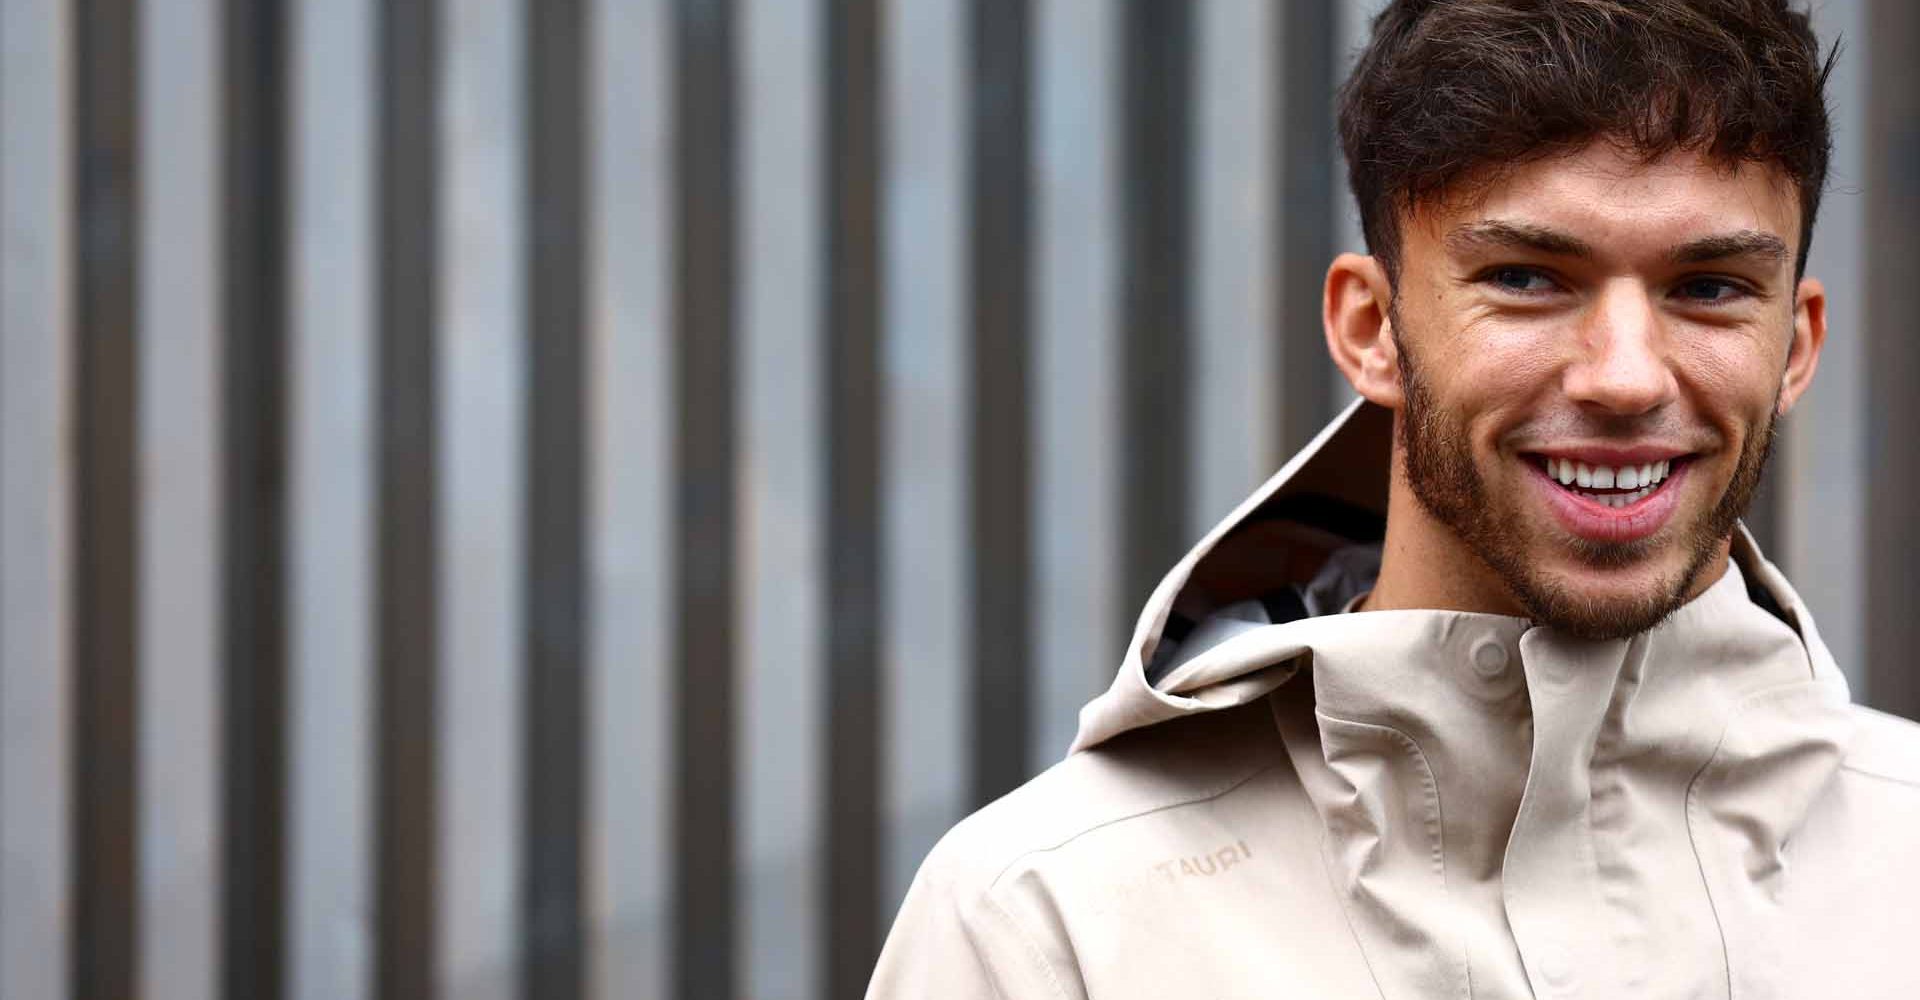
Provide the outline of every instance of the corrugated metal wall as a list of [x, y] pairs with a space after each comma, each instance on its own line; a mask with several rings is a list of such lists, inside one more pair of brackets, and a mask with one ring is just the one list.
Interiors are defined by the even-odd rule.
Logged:
[[[1320, 349], [1317, 296], [1326, 259], [1358, 239], [1331, 142], [1330, 96], [1372, 4], [1304, 0], [0, 0], [0, 710], [0, 995], [8, 998], [839, 997], [856, 995], [913, 867], [946, 825], [1060, 755], [1081, 702], [1106, 683], [1137, 602], [1167, 565], [1346, 397]], [[1914, 231], [1920, 231], [1920, 20], [1903, 0], [1828, 0], [1822, 26], [1852, 40], [1833, 84], [1840, 153], [1813, 265], [1832, 288], [1834, 329], [1815, 391], [1788, 431], [1757, 526], [1797, 580], [1864, 700], [1915, 713], [1915, 428]]]

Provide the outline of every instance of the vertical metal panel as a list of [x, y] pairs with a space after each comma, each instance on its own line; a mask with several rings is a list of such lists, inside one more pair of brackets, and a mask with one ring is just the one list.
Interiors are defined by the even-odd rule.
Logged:
[[[1336, 4], [1331, 39], [1334, 49], [1333, 58], [1338, 81], [1344, 83], [1349, 76], [1360, 52], [1370, 39], [1372, 22], [1391, 0], [1346, 0]], [[1365, 253], [1365, 242], [1360, 223], [1358, 208], [1346, 183], [1347, 173], [1344, 158], [1336, 141], [1330, 151], [1344, 195], [1336, 217], [1334, 251]]]
[[1912, 57], [1920, 48], [1920, 7], [1898, 0], [1874, 0], [1866, 40], [1874, 88], [1868, 102], [1866, 188], [1869, 201], [1867, 278], [1871, 293], [1866, 315], [1869, 411], [1875, 418], [1867, 428], [1867, 467], [1874, 477], [1867, 505], [1867, 531], [1873, 542], [1867, 553], [1868, 695], [1874, 706], [1909, 717], [1920, 717], [1920, 673], [1913, 668], [1913, 651], [1920, 642], [1920, 576], [1913, 567], [1920, 550], [1920, 521], [1913, 516], [1913, 497], [1920, 492], [1920, 450], [1914, 447], [1910, 431], [1920, 424], [1920, 401], [1913, 389], [1920, 376], [1920, 348], [1910, 330], [1920, 310], [1920, 152], [1920, 66]]
[[441, 559], [435, 784], [440, 818], [436, 996], [466, 1000], [514, 997], [520, 985], [521, 791], [524, 540], [526, 336], [523, 7], [515, 0], [460, 0], [442, 5], [435, 27], [441, 37], [438, 206], [437, 415], [437, 542]]
[[222, 547], [219, 458], [220, 411], [218, 187], [219, 176], [218, 25], [215, 0], [146, 0], [139, 13], [141, 58], [138, 85], [143, 177], [139, 201], [138, 408], [140, 535], [139, 720], [140, 996], [154, 1000], [197, 1000], [217, 993], [220, 884], [220, 563]]
[[379, 471], [377, 636], [379, 761], [377, 784], [377, 995], [385, 1000], [434, 997], [438, 935], [435, 896], [442, 869], [437, 832], [441, 816], [434, 769], [439, 724], [435, 684], [441, 626], [438, 610], [437, 417], [434, 326], [438, 291], [436, 134], [439, 82], [435, 0], [395, 0], [380, 7], [378, 195], [380, 254], [377, 274]]
[[1036, 771], [1060, 759], [1075, 735], [1078, 708], [1109, 682], [1124, 638], [1116, 584], [1119, 565], [1119, 349], [1117, 300], [1120, 227], [1118, 183], [1119, 127], [1119, 7], [1104, 0], [1039, 0], [1034, 9], [1035, 107], [1034, 154], [1035, 382], [1041, 389], [1033, 394], [1035, 675], [1028, 768]]
[[525, 695], [527, 754], [523, 775], [524, 873], [522, 928], [525, 997], [580, 1000], [586, 985], [582, 920], [585, 733], [585, 492], [586, 488], [584, 291], [585, 141], [583, 4], [578, 0], [545, 0], [527, 5], [528, 215], [526, 222], [528, 409], [526, 464]]
[[668, 0], [602, 1], [592, 5], [588, 62], [592, 72], [592, 196], [598, 210], [589, 216], [587, 262], [591, 300], [588, 468], [592, 471], [588, 588], [591, 667], [589, 837], [594, 875], [593, 994], [600, 999], [670, 996], [670, 882], [675, 865], [672, 831], [676, 829], [673, 642], [672, 439], [678, 395], [672, 346], [669, 276], [674, 270], [671, 222], [673, 27]]
[[732, 736], [735, 707], [736, 496], [735, 491], [735, 214], [736, 172], [734, 6], [731, 0], [678, 0], [676, 12], [675, 159], [676, 204], [674, 317], [676, 326], [676, 597], [674, 660], [677, 667], [674, 925], [676, 929], [676, 992], [683, 997], [724, 997], [736, 994], [735, 792], [737, 755]]
[[828, 940], [825, 815], [843, 804], [827, 793], [828, 683], [824, 668], [826, 446], [822, 295], [825, 207], [822, 196], [824, 84], [822, 30], [828, 22], [818, 4], [789, 0], [754, 0], [742, 6], [743, 162], [741, 365], [742, 497], [740, 715], [741, 781], [738, 787], [740, 901], [745, 953], [744, 994], [765, 1000], [800, 1000], [822, 994], [824, 946]]
[[1867, 0], [1829, 0], [1813, 8], [1816, 31], [1825, 44], [1843, 43], [1841, 58], [1828, 82], [1828, 102], [1833, 117], [1834, 153], [1806, 273], [1824, 281], [1828, 295], [1829, 334], [1813, 387], [1785, 422], [1775, 464], [1781, 475], [1780, 544], [1768, 554], [1784, 566], [1819, 624], [1822, 636], [1852, 684], [1855, 700], [1867, 698], [1864, 632], [1867, 494], [1871, 480], [1866, 456], [1868, 339], [1873, 332], [1864, 322], [1867, 304], [1866, 199], [1863, 195], [1868, 91]]
[[[1348, 77], [1359, 54], [1370, 38], [1372, 21], [1390, 0], [1341, 0], [1336, 3], [1332, 31], [1333, 61], [1338, 81], [1343, 83]], [[1347, 168], [1336, 138], [1329, 151], [1336, 179], [1335, 196], [1339, 206], [1333, 218], [1329, 263], [1333, 254], [1342, 252], [1367, 253], [1357, 206], [1349, 184]], [[1356, 394], [1342, 373], [1329, 360], [1322, 369], [1326, 378], [1328, 409], [1321, 420], [1328, 419], [1353, 400]], [[1314, 431], [1310, 430], [1302, 441], [1309, 440]], [[1319, 268], [1324, 277], [1325, 262]]]
[[1276, 448], [1271, 440], [1278, 427], [1270, 414], [1284, 398], [1272, 381], [1278, 342], [1296, 331], [1276, 328], [1273, 319], [1274, 246], [1276, 237], [1274, 102], [1273, 54], [1278, 35], [1272, 24], [1282, 9], [1264, 0], [1213, 0], [1195, 6], [1194, 100], [1191, 239], [1195, 277], [1192, 303], [1193, 359], [1190, 371], [1193, 418], [1187, 427], [1188, 475], [1194, 486], [1184, 534], [1197, 538], [1240, 502], [1265, 476]]
[[78, 227], [76, 413], [76, 566], [73, 581], [74, 701], [74, 918], [71, 973], [76, 1000], [120, 1000], [134, 996], [139, 978], [137, 761], [139, 521], [137, 498], [137, 395], [136, 280], [138, 269], [138, 25], [133, 0], [91, 0], [74, 12], [77, 127], [75, 206]]
[[1188, 422], [1191, 417], [1189, 383], [1189, 183], [1192, 8], [1177, 0], [1142, 0], [1126, 6], [1125, 46], [1126, 140], [1125, 183], [1127, 231], [1123, 279], [1125, 342], [1123, 517], [1126, 552], [1121, 601], [1128, 622], [1184, 549], [1188, 536]]
[[825, 996], [849, 996], [862, 990], [883, 933], [878, 916], [880, 735], [879, 644], [879, 342], [880, 289], [881, 7], [877, 0], [844, 0], [828, 4], [825, 33], [826, 277], [824, 311], [828, 575], [826, 601], [827, 865], [821, 876], [831, 922], [824, 974]]
[[287, 733], [286, 992], [294, 1000], [364, 1000], [372, 996], [373, 825], [372, 801], [375, 538], [375, 321], [375, 14], [372, 0], [300, 0], [291, 12], [288, 267], [288, 557], [285, 564], [288, 671]]
[[276, 1000], [283, 995], [285, 682], [283, 536], [284, 509], [285, 373], [284, 83], [284, 14], [280, 0], [222, 0], [222, 167], [220, 174], [220, 326], [223, 363], [220, 494], [222, 628], [221, 632], [224, 860], [220, 930], [221, 996]]
[[74, 669], [70, 615], [74, 610], [70, 561], [74, 539], [73, 385], [69, 382], [74, 357], [73, 108], [71, 18], [68, 5], [54, 0], [0, 3], [0, 130], [7, 152], [0, 160], [0, 714], [0, 942], [0, 995], [11, 997], [68, 997], [68, 955], [74, 798], [69, 784], [74, 715], [70, 694]]
[[969, 379], [965, 337], [966, 127], [966, 6], [958, 0], [891, 0], [882, 16], [886, 106], [882, 270], [884, 420], [882, 508], [886, 625], [883, 631], [885, 758], [888, 876], [883, 898], [896, 906], [928, 848], [966, 809], [969, 768], [967, 727], [970, 557], [964, 499]]
[[1269, 409], [1276, 425], [1267, 464], [1275, 467], [1307, 443], [1352, 392], [1326, 352], [1321, 314], [1324, 278], [1335, 247], [1335, 219], [1342, 203], [1352, 203], [1343, 178], [1336, 178], [1337, 145], [1333, 108], [1337, 69], [1344, 63], [1335, 52], [1337, 9], [1349, 5], [1331, 0], [1293, 0], [1280, 6], [1271, 24], [1279, 31], [1274, 127], [1281, 150], [1277, 157], [1280, 203], [1274, 215], [1276, 248], [1272, 285], [1276, 295], [1267, 332], [1276, 344], [1272, 356], [1277, 368], [1267, 391], [1278, 396]]
[[974, 732], [973, 805], [982, 805], [1017, 786], [1027, 776], [1031, 613], [1028, 591], [1030, 564], [1028, 407], [1029, 401], [1029, 191], [1030, 13], [1027, 0], [981, 0], [973, 5], [971, 105], [972, 240], [971, 244], [973, 409], [969, 459], [972, 493], [973, 728]]

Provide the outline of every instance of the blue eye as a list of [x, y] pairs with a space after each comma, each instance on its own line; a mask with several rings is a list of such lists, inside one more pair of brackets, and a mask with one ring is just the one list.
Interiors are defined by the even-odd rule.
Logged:
[[1736, 283], [1725, 278], [1704, 277], [1687, 280], [1681, 283], [1677, 290], [1682, 297], [1696, 302], [1709, 303], [1717, 303], [1729, 301], [1744, 294], [1744, 289]]
[[1543, 272], [1534, 268], [1517, 266], [1503, 266], [1494, 268], [1485, 273], [1482, 280], [1490, 282], [1502, 290], [1522, 294], [1538, 294], [1552, 290], [1554, 285], [1551, 279]]

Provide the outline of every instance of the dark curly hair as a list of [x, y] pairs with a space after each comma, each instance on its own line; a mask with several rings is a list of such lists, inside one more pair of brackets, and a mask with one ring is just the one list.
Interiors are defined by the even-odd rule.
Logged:
[[1374, 19], [1369, 42], [1339, 96], [1339, 132], [1368, 247], [1397, 279], [1401, 214], [1455, 189], [1470, 175], [1574, 150], [1603, 137], [1651, 160], [1677, 149], [1696, 150], [1720, 164], [1762, 163], [1778, 169], [1798, 188], [1802, 225], [1796, 269], [1803, 268], [1832, 150], [1825, 85], [1839, 50], [1837, 43], [1824, 57], [1807, 15], [1784, 0], [1395, 0]]

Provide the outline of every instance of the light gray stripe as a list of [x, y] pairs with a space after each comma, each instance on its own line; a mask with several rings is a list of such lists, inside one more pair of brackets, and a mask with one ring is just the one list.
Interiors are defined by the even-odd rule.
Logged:
[[1188, 537], [1198, 538], [1238, 504], [1275, 463], [1277, 421], [1274, 377], [1277, 339], [1297, 331], [1274, 328], [1273, 311], [1275, 207], [1275, 134], [1274, 21], [1282, 12], [1267, 0], [1215, 0], [1195, 7], [1194, 162], [1189, 176], [1194, 267], [1192, 309], [1194, 359], [1190, 371], [1193, 418], [1187, 427], [1189, 472], [1193, 486], [1186, 509]]
[[70, 636], [73, 481], [72, 427], [73, 306], [72, 73], [69, 5], [55, 0], [0, 3], [0, 132], [7, 154], [0, 158], [0, 713], [0, 954], [0, 996], [65, 998], [69, 989], [71, 894], [70, 700], [73, 670]]
[[745, 994], [770, 1000], [800, 1000], [818, 995], [824, 927], [821, 896], [824, 778], [823, 578], [827, 555], [823, 548], [824, 453], [820, 327], [824, 202], [821, 196], [821, 13], [817, 4], [790, 0], [748, 0], [741, 9], [743, 194], [740, 425], [743, 436], [741, 675], [739, 816], [743, 829], [738, 842]]
[[1865, 167], [1867, 87], [1866, 0], [1827, 0], [1813, 8], [1816, 30], [1825, 45], [1844, 38], [1847, 47], [1828, 84], [1828, 103], [1833, 113], [1834, 151], [1807, 272], [1826, 284], [1829, 332], [1813, 387], [1786, 422], [1776, 458], [1781, 505], [1781, 541], [1772, 557], [1782, 562], [1819, 625], [1821, 635], [1848, 678], [1856, 701], [1868, 698], [1865, 641], [1866, 496], [1871, 482], [1866, 452], [1868, 420], [1866, 299], [1866, 204], [1862, 194]]
[[220, 826], [220, 499], [219, 215], [218, 24], [214, 0], [148, 0], [140, 10], [140, 147], [144, 161], [139, 203], [138, 393], [138, 477], [141, 514], [139, 668], [139, 868], [140, 994], [152, 1000], [202, 1000], [217, 993], [219, 980]]
[[442, 101], [439, 123], [439, 309], [436, 317], [440, 552], [437, 787], [440, 818], [436, 992], [448, 1000], [506, 1000], [519, 992], [519, 959], [521, 694], [525, 367], [524, 164], [523, 6], [513, 0], [457, 0], [439, 8]]
[[1119, 256], [1118, 8], [1105, 0], [1037, 0], [1034, 9], [1034, 48], [1035, 350], [1034, 438], [1035, 676], [1029, 767], [1036, 772], [1062, 758], [1076, 731], [1078, 709], [1110, 681], [1124, 637], [1115, 585], [1118, 570], [1119, 336], [1116, 299]]
[[883, 359], [886, 377], [883, 487], [885, 605], [889, 614], [883, 645], [887, 856], [883, 912], [893, 913], [920, 861], [939, 835], [964, 813], [969, 776], [969, 562], [964, 478], [968, 413], [965, 283], [967, 22], [960, 0], [890, 0], [882, 14], [885, 87]]
[[287, 615], [288, 647], [286, 985], [291, 1000], [364, 1000], [372, 995], [372, 770], [375, 723], [372, 713], [375, 461], [375, 357], [374, 72], [372, 0], [302, 0], [294, 7], [289, 95], [289, 392]]
[[588, 219], [590, 444], [589, 591], [591, 596], [588, 890], [592, 898], [593, 995], [601, 999], [669, 996], [669, 928], [673, 791], [673, 669], [670, 662], [672, 427], [676, 410], [670, 330], [671, 210], [672, 23], [667, 0], [603, 0], [590, 6], [590, 173], [597, 212]]

